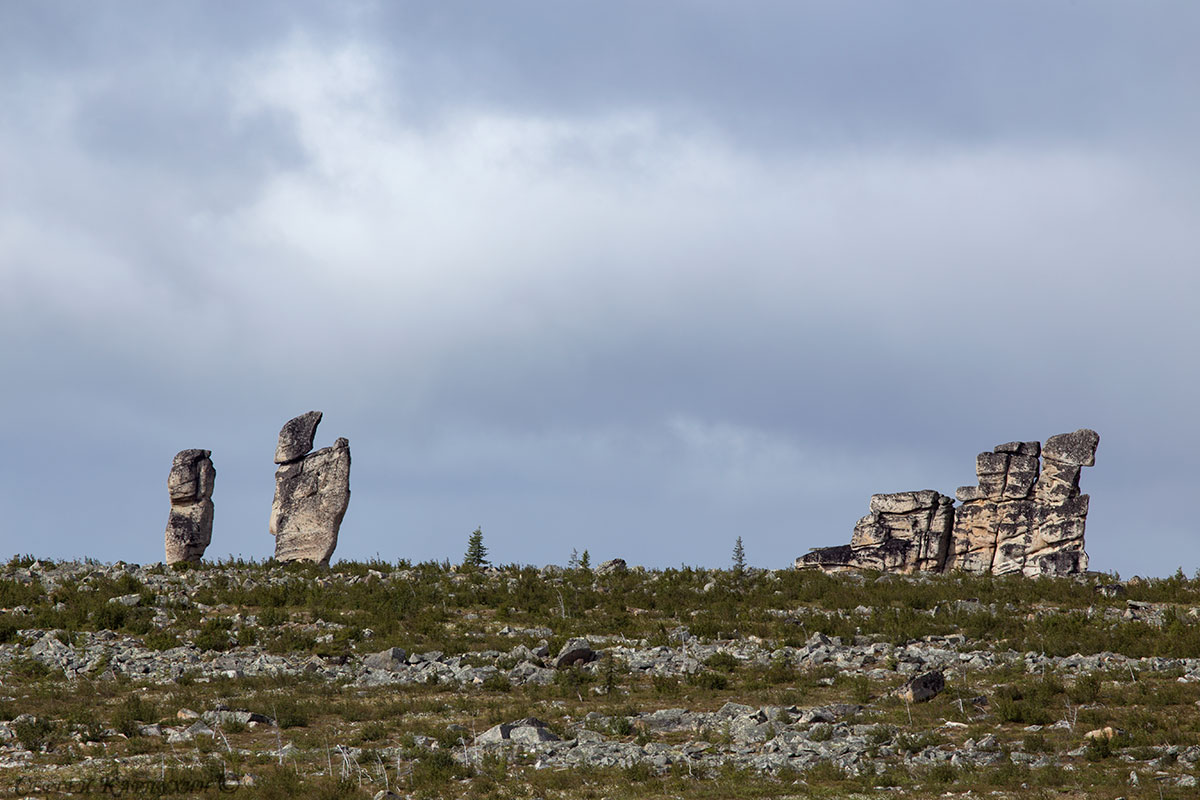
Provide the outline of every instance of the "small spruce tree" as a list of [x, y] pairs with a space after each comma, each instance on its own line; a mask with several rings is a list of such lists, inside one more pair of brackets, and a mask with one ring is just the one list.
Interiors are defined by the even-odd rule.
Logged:
[[579, 559], [579, 568], [586, 571], [590, 569], [590, 556], [588, 550], [585, 549]]
[[746, 566], [745, 553], [742, 537], [738, 536], [736, 540], [732, 555], [733, 569], [733, 573], [735, 577], [741, 578], [744, 574]]
[[467, 550], [464, 557], [464, 565], [472, 567], [482, 567], [488, 565], [487, 556], [487, 549], [483, 543], [483, 536], [481, 527], [477, 527], [475, 531], [471, 533], [469, 537]]

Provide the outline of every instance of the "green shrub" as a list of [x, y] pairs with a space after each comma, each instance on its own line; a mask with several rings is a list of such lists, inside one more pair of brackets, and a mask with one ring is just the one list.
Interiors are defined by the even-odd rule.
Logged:
[[289, 621], [289, 615], [286, 610], [278, 607], [266, 607], [261, 610], [258, 615], [258, 623], [260, 627], [266, 629], [278, 627], [284, 623]]
[[1026, 734], [1023, 738], [1023, 748], [1026, 753], [1047, 753], [1054, 752], [1054, 748], [1048, 743], [1044, 735], [1039, 732], [1032, 732]]
[[1103, 683], [1102, 677], [1096, 673], [1080, 674], [1068, 691], [1068, 696], [1072, 702], [1079, 704], [1086, 704], [1094, 702], [1098, 699]]
[[512, 684], [506, 675], [498, 672], [490, 675], [485, 679], [481, 685], [481, 689], [485, 691], [507, 693], [512, 691]]
[[729, 681], [726, 675], [709, 670], [705, 670], [689, 676], [688, 681], [690, 684], [702, 689], [717, 691], [727, 689]]
[[1111, 741], [1105, 736], [1101, 735], [1089, 739], [1086, 747], [1085, 756], [1088, 761], [1093, 762], [1101, 761], [1108, 758], [1113, 754]]
[[233, 645], [230, 634], [232, 626], [231, 620], [218, 617], [205, 622], [195, 640], [194, 645], [202, 650], [223, 652], [229, 650]]
[[14, 737], [27, 749], [36, 752], [43, 749], [50, 750], [63, 741], [64, 733], [60, 726], [51, 719], [44, 717], [39, 717], [32, 720], [25, 720], [11, 724]]
[[308, 704], [286, 696], [278, 699], [273, 705], [269, 713], [275, 720], [279, 728], [306, 727], [310, 721], [310, 710]]
[[266, 642], [265, 648], [269, 653], [282, 655], [291, 653], [312, 651], [316, 646], [316, 636], [291, 628], [287, 628]]
[[112, 718], [112, 727], [119, 732], [131, 738], [139, 735], [139, 729], [142, 723], [148, 723], [158, 719], [158, 710], [154, 703], [137, 695], [129, 695], [116, 709]]
[[958, 776], [959, 770], [952, 764], [948, 762], [942, 762], [929, 767], [924, 773], [925, 779], [931, 783], [938, 785], [942, 785], [953, 783]]
[[180, 646], [180, 640], [175, 634], [165, 630], [157, 630], [146, 634], [143, 638], [144, 645], [149, 649], [160, 651], [171, 649]]
[[704, 665], [711, 669], [723, 672], [730, 673], [734, 672], [737, 668], [739, 663], [737, 658], [728, 652], [721, 651], [714, 654], [704, 661]]
[[452, 756], [447, 750], [442, 749], [425, 752], [413, 766], [412, 776], [412, 784], [415, 789], [437, 789], [464, 775], [465, 769]]

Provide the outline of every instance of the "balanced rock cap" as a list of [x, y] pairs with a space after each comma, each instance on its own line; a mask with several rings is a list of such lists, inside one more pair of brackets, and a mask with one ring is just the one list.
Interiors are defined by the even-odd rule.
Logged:
[[299, 460], [312, 450], [317, 427], [321, 420], [323, 415], [321, 411], [311, 411], [294, 418], [285, 423], [280, 432], [274, 461], [277, 465]]
[[1081, 429], [1071, 433], [1061, 434], [1050, 437], [1046, 442], [1042, 450], [1043, 458], [1075, 466], [1095, 466], [1095, 455], [1099, 440], [1099, 434], [1093, 430], [1087, 429]]

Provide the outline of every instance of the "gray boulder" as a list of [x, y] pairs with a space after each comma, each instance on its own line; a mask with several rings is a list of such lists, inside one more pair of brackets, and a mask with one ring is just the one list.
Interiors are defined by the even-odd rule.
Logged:
[[510, 723], [504, 723], [494, 726], [478, 736], [474, 742], [479, 745], [512, 742], [530, 744], [549, 741], [560, 741], [559, 737], [547, 729], [546, 723], [534, 717], [530, 717]]
[[572, 638], [563, 646], [555, 660], [555, 668], [562, 669], [577, 665], [589, 663], [599, 658], [599, 654], [593, 650], [587, 640], [582, 638]]
[[181, 451], [174, 457], [167, 483], [170, 502], [170, 511], [164, 539], [165, 549], [165, 563], [170, 564], [182, 561], [199, 562], [211, 540], [214, 507], [211, 499], [215, 482], [215, 469], [211, 460], [211, 450], [189, 449]]
[[898, 691], [897, 695], [911, 703], [926, 702], [941, 693], [945, 687], [945, 680], [944, 675], [939, 669], [916, 676], [909, 681]]
[[276, 538], [275, 559], [282, 562], [302, 560], [327, 565], [337, 545], [338, 533], [350, 500], [349, 478], [351, 461], [348, 440], [340, 437], [333, 446], [309, 453], [316, 427], [321, 419], [321, 412], [314, 411], [291, 420], [281, 430], [276, 455], [276, 489], [270, 517], [270, 531]]
[[364, 658], [364, 665], [372, 669], [392, 671], [398, 671], [406, 667], [408, 663], [407, 654], [402, 648], [392, 647], [380, 652], [369, 655]]

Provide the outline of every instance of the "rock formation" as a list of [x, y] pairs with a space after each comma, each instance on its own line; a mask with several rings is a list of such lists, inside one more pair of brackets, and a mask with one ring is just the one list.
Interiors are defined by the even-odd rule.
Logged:
[[939, 571], [946, 558], [953, 522], [953, 499], [932, 490], [873, 495], [870, 502], [870, 513], [856, 523], [850, 546], [817, 549], [802, 558], [805, 566], [819, 566], [828, 571], [867, 569], [902, 572], [923, 571]]
[[276, 537], [275, 560], [280, 561], [309, 561], [327, 565], [336, 547], [339, 529], [349, 503], [350, 452], [347, 438], [339, 438], [333, 446], [311, 452], [316, 429], [322, 418], [321, 411], [312, 411], [288, 421], [280, 431], [275, 460], [279, 466], [276, 472], [276, 490], [270, 518], [270, 532]]
[[999, 574], [1019, 573], [1030, 576], [1071, 574], [1086, 571], [1089, 562], [1084, 547], [1084, 533], [1089, 497], [1079, 492], [1080, 468], [1093, 465], [1099, 437], [1095, 431], [1085, 429], [1050, 437], [1043, 446], [1037, 442], [1010, 442], [978, 455], [976, 462], [978, 485], [957, 489], [957, 499], [963, 503], [956, 511], [950, 499], [930, 490], [872, 496], [869, 515], [857, 522], [850, 546], [819, 548], [797, 559], [796, 567], [817, 567], [830, 571], [861, 569], [901, 572], [940, 572], [950, 570]]
[[189, 449], [178, 452], [173, 460], [167, 483], [170, 500], [170, 512], [165, 534], [165, 563], [172, 564], [181, 561], [199, 562], [211, 540], [214, 506], [211, 499], [215, 481], [215, 469], [210, 457], [211, 450]]

